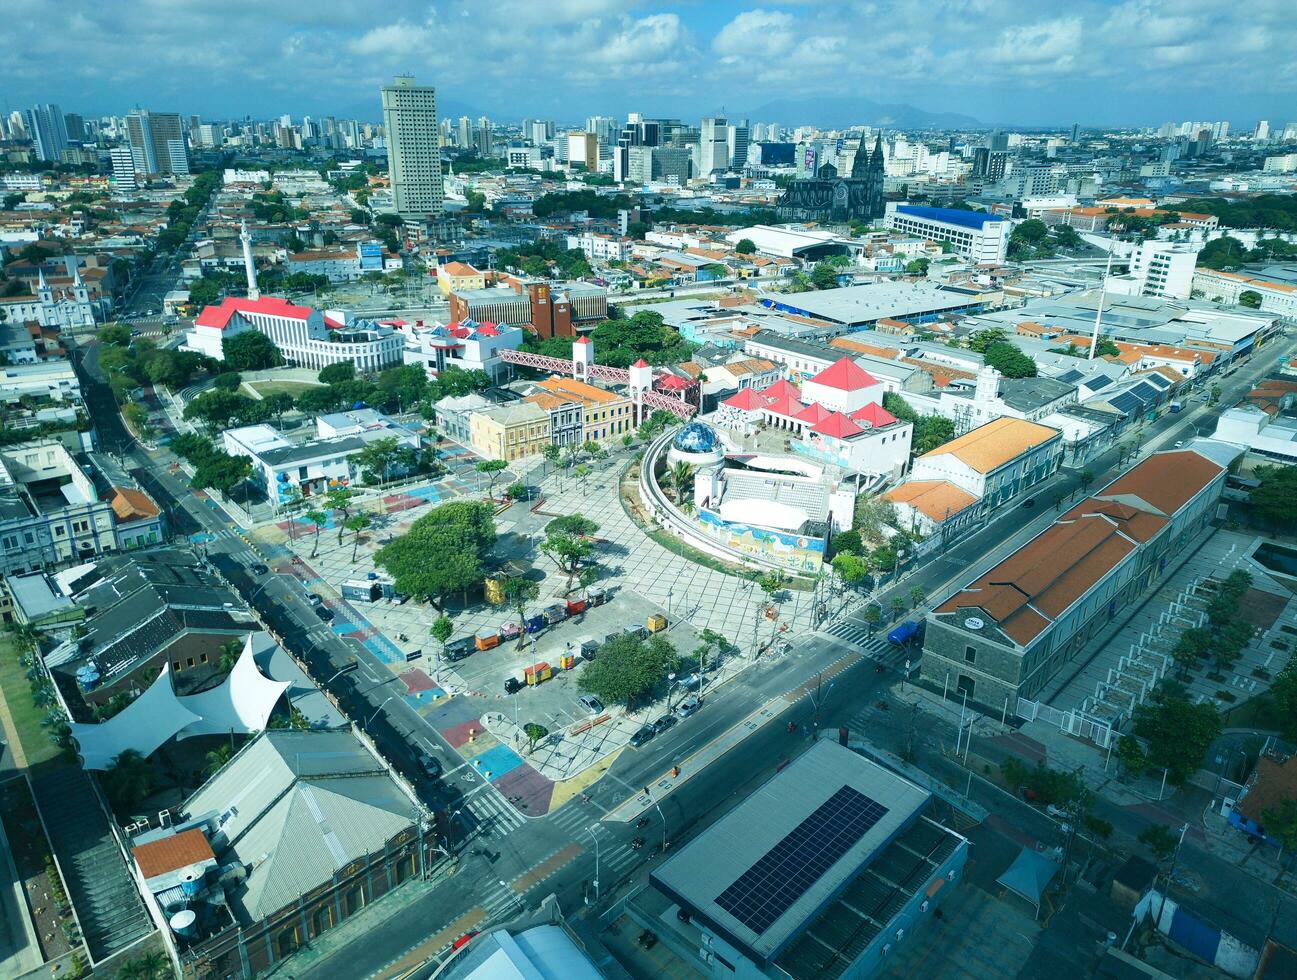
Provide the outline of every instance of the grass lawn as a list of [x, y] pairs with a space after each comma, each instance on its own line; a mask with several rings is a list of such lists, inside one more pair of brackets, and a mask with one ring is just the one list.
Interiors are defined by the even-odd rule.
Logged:
[[320, 384], [308, 382], [268, 380], [264, 381], [244, 382], [244, 386], [252, 388], [263, 397], [277, 393], [286, 393], [295, 398], [306, 391], [322, 387]]
[[0, 692], [3, 696], [29, 767], [56, 758], [61, 750], [51, 742], [40, 722], [46, 712], [34, 705], [25, 673], [18, 659], [18, 650], [13, 638], [5, 634], [0, 634]]

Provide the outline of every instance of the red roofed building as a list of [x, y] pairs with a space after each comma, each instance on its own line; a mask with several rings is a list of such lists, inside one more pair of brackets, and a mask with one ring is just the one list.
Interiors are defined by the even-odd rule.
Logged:
[[880, 402], [886, 387], [851, 359], [845, 356], [803, 383], [802, 395], [805, 400], [819, 403], [830, 409], [847, 413], [854, 412], [870, 402]]
[[273, 342], [288, 364], [317, 369], [350, 360], [360, 372], [375, 371], [401, 362], [405, 341], [391, 326], [364, 320], [347, 322], [337, 314], [327, 316], [310, 307], [296, 305], [277, 297], [246, 298], [228, 296], [217, 306], [204, 307], [187, 333], [181, 349], [195, 351], [219, 361], [224, 359], [224, 340], [249, 330], [260, 332]]
[[1225, 444], [1202, 441], [1194, 449], [1159, 453], [1149, 457], [1090, 498], [1077, 505], [1013, 553], [972, 580], [928, 615], [921, 671], [926, 682], [986, 708], [1016, 707], [1018, 698], [1038, 699], [1051, 693], [1050, 679], [1086, 656], [1087, 644], [1169, 574], [1168, 566], [1176, 553], [1193, 544], [1214, 516], [1224, 486], [1228, 463], [1238, 454]]

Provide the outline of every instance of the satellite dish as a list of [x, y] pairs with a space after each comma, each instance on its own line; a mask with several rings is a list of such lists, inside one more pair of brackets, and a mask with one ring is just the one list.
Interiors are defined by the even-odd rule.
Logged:
[[965, 620], [966, 629], [979, 630], [985, 625], [983, 619], [976, 617], [970, 617]]

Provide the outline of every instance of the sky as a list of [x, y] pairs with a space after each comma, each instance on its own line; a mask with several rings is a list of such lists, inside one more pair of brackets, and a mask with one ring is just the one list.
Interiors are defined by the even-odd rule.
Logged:
[[[386, 0], [382, 4], [331, 0], [3, 0], [6, 57], [0, 60], [0, 98], [6, 111], [48, 101], [85, 116], [125, 112], [135, 106], [211, 118], [334, 115], [379, 120], [379, 86], [396, 73], [413, 73], [421, 84], [436, 85], [445, 115], [471, 111], [505, 122], [538, 116], [569, 123], [597, 113], [623, 118], [628, 110], [693, 119], [723, 111], [737, 117], [774, 100], [849, 97], [968, 115], [988, 124], [1120, 126], [1158, 125], [1165, 121], [1229, 119], [1236, 128], [1266, 117], [1272, 125], [1297, 120], [1297, 21], [1293, 0], [771, 0], [755, 4], [719, 0]], [[795, 126], [799, 119], [764, 120]]]

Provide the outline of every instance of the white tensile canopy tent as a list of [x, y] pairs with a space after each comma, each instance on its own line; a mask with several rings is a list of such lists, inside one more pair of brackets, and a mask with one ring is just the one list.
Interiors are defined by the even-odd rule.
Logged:
[[169, 667], [165, 667], [150, 687], [133, 702], [108, 721], [97, 724], [71, 724], [71, 734], [78, 746], [85, 769], [109, 769], [115, 758], [124, 751], [134, 750], [147, 757], [171, 737], [185, 738], [197, 735], [238, 733], [247, 734], [263, 730], [276, 704], [290, 683], [271, 680], [261, 673], [254, 660], [252, 637], [250, 633], [245, 639], [242, 652], [226, 680], [216, 688], [192, 696], [178, 697], [172, 688]]

